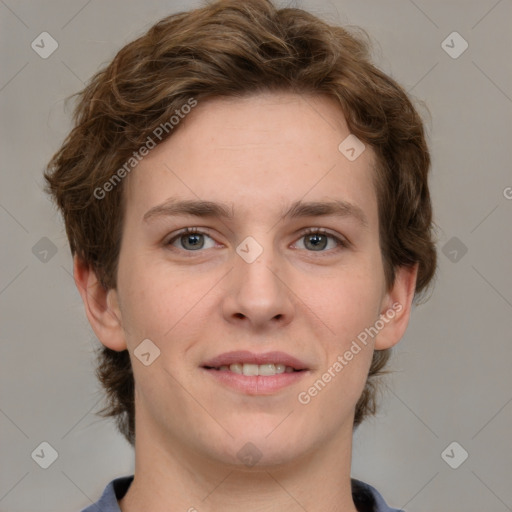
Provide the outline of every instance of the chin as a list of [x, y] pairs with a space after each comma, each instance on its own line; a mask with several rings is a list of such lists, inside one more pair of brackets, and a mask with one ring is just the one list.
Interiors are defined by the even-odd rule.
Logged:
[[293, 448], [284, 448], [278, 449], [274, 446], [265, 446], [260, 443], [256, 444], [251, 441], [247, 441], [240, 446], [240, 449], [237, 445], [229, 454], [224, 454], [219, 457], [223, 463], [233, 467], [238, 471], [244, 471], [251, 472], [276, 469], [283, 467], [289, 464], [293, 464], [302, 453], [297, 451], [297, 447]]
[[268, 469], [292, 463], [298, 458], [302, 457], [321, 441], [320, 439], [315, 440], [296, 430], [290, 431], [290, 425], [285, 426], [286, 420], [280, 425], [286, 414], [277, 421], [273, 421], [270, 426], [267, 421], [258, 424], [256, 422], [244, 429], [232, 430], [233, 438], [225, 436], [222, 443], [216, 449], [211, 445], [207, 447], [212, 456], [224, 464], [235, 466], [237, 470], [255, 471], [259, 469]]

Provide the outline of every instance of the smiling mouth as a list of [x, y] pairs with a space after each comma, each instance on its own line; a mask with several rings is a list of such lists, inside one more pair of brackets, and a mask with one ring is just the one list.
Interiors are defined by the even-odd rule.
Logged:
[[281, 363], [273, 364], [261, 364], [261, 365], [250, 363], [236, 363], [228, 365], [222, 365], [218, 367], [206, 366], [202, 367], [208, 370], [224, 371], [247, 376], [272, 376], [285, 373], [291, 373], [305, 371], [303, 370], [299, 370]]

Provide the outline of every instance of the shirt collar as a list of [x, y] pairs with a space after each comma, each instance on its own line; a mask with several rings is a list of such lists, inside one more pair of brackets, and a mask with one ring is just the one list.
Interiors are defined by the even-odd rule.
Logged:
[[[351, 479], [351, 484], [353, 499], [358, 512], [405, 512], [388, 506], [378, 491], [370, 485], [359, 480], [355, 479]], [[121, 512], [118, 504], [118, 500], [124, 497], [133, 480], [134, 475], [117, 478], [111, 481], [106, 487], [101, 497], [97, 502], [82, 510], [82, 512]]]

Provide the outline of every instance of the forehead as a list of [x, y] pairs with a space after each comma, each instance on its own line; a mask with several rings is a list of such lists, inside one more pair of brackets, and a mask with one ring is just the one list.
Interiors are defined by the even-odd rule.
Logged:
[[229, 203], [237, 219], [247, 215], [271, 216], [283, 211], [283, 207], [299, 201], [339, 200], [356, 205], [363, 210], [371, 223], [376, 220], [376, 201], [373, 178], [374, 153], [369, 146], [352, 162], [338, 147], [351, 134], [341, 110], [334, 100], [323, 96], [308, 96], [289, 93], [267, 93], [238, 98], [217, 98], [200, 102], [180, 123], [179, 129], [145, 156], [130, 174], [126, 184], [127, 214], [141, 219], [147, 211], [171, 197]]

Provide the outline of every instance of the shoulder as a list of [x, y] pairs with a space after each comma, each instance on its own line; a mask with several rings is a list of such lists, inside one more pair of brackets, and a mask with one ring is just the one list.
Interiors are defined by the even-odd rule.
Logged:
[[82, 510], [81, 512], [121, 512], [118, 503], [118, 499], [121, 499], [126, 493], [134, 477], [133, 475], [116, 478], [111, 481], [105, 488], [99, 500]]
[[351, 479], [352, 493], [355, 506], [359, 512], [405, 512], [402, 510], [389, 507], [380, 493], [372, 486], [366, 483], [356, 479]]

